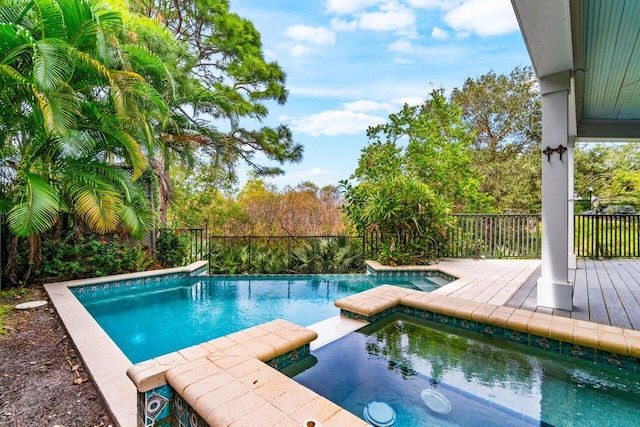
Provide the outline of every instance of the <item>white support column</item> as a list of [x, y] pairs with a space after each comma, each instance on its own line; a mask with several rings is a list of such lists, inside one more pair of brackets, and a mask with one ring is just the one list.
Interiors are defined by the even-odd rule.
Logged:
[[574, 218], [575, 202], [575, 177], [574, 173], [575, 169], [575, 158], [574, 154], [575, 146], [575, 137], [570, 136], [568, 142], [567, 154], [568, 170], [568, 197], [569, 195], [568, 209], [568, 268], [575, 270], [577, 267], [577, 258], [575, 252], [574, 238], [575, 230]]
[[567, 71], [539, 78], [542, 97], [542, 259], [542, 274], [537, 283], [537, 305], [566, 310], [572, 310], [573, 286], [568, 280], [568, 205], [569, 195], [568, 190], [569, 158], [567, 153], [569, 142], [569, 95], [571, 80], [571, 71]]

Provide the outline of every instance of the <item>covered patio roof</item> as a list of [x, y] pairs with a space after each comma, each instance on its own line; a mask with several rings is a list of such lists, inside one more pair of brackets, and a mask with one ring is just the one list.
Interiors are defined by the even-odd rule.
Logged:
[[572, 79], [572, 88], [570, 95], [569, 133], [579, 141], [640, 141], [640, 2], [633, 0], [511, 0], [536, 73], [540, 78], [570, 71]]

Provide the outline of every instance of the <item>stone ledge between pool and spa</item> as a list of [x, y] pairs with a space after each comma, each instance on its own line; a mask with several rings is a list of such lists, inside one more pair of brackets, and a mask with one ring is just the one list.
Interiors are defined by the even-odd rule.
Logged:
[[596, 362], [619, 366], [628, 370], [640, 372], [640, 331], [605, 325], [518, 309], [396, 287], [388, 284], [335, 301], [335, 305], [341, 309], [341, 315], [355, 319], [375, 322], [396, 313], [402, 313], [419, 318], [501, 338], [507, 340]]
[[214, 425], [284, 425], [299, 426], [306, 418], [315, 418], [326, 426], [354, 425], [367, 426], [365, 422], [277, 371], [310, 354], [309, 343], [318, 337], [315, 332], [284, 320], [278, 319], [132, 366], [127, 373], [138, 389], [138, 424], [145, 426], [163, 425], [171, 420], [186, 426], [209, 424]]
[[379, 277], [387, 277], [391, 278], [400, 277], [436, 277], [444, 279], [449, 282], [455, 281], [459, 278], [451, 272], [447, 272], [445, 267], [439, 264], [416, 266], [386, 266], [376, 261], [370, 260], [365, 261], [367, 273]]
[[71, 289], [75, 294], [90, 293], [109, 289], [113, 287], [118, 288], [124, 288], [131, 285], [142, 284], [157, 284], [166, 279], [174, 279], [199, 276], [206, 273], [208, 262], [203, 260], [195, 262], [186, 266], [166, 269], [145, 271], [93, 278], [81, 279], [63, 282], [65, 286]]

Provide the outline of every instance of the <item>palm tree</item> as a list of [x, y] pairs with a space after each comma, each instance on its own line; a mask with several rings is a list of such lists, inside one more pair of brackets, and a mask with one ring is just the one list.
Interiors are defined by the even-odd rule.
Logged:
[[0, 6], [0, 151], [4, 161], [2, 166], [13, 170], [11, 183], [5, 188], [0, 206], [7, 216], [10, 231], [17, 237], [27, 237], [31, 242], [55, 224], [61, 212], [69, 212], [76, 221], [99, 233], [111, 232], [122, 224], [135, 236], [143, 236], [151, 225], [151, 216], [141, 190], [133, 184], [149, 165], [144, 146], [151, 146], [153, 127], [163, 124], [167, 108], [158, 88], [171, 86], [171, 77], [163, 63], [147, 49], [120, 43], [124, 30], [122, 14], [87, 0], [5, 0]]

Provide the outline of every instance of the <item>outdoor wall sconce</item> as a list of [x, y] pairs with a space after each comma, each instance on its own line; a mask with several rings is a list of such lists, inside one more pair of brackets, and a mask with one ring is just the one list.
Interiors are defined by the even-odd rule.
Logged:
[[543, 155], [544, 153], [547, 157], [549, 162], [551, 155], [555, 152], [559, 153], [560, 160], [561, 162], [564, 151], [565, 153], [567, 149], [568, 148], [562, 145], [557, 146], [559, 147], [553, 148], [552, 148], [548, 146], [543, 150]]

